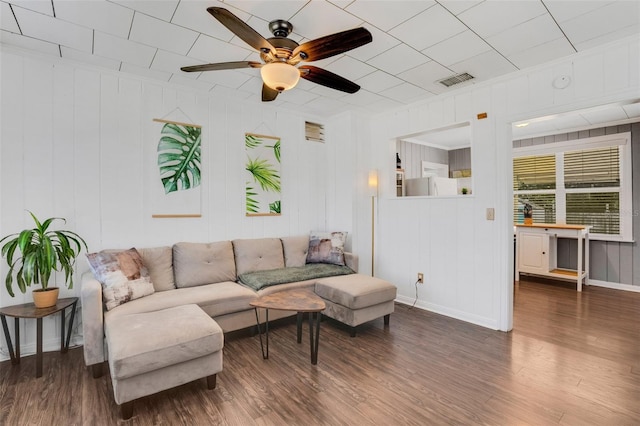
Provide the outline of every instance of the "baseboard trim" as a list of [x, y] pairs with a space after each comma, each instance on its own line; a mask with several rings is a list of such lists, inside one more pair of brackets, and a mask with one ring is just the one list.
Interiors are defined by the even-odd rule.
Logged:
[[416, 302], [414, 298], [403, 296], [397, 296], [396, 302], [415, 307], [424, 310], [456, 319], [494, 330], [499, 330], [497, 321], [488, 318], [482, 317], [446, 307], [418, 300]]
[[626, 284], [609, 282], [589, 279], [589, 286], [595, 286], [613, 289], [618, 290], [634, 292], [640, 292], [640, 286], [637, 286]]

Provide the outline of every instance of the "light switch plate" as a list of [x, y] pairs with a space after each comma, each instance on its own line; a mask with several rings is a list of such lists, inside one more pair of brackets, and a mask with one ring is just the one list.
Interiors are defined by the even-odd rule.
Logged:
[[487, 208], [486, 211], [486, 219], [491, 221], [495, 220], [495, 209], [493, 208]]

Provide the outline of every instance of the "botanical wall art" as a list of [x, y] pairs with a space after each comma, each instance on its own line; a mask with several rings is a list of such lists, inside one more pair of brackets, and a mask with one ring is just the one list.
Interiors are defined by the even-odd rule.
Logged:
[[246, 164], [245, 163], [246, 176], [245, 195], [247, 216], [269, 216], [281, 214], [281, 139], [277, 137], [246, 133], [245, 138]]
[[153, 119], [154, 123], [158, 123], [157, 142], [155, 158], [155, 168], [152, 179], [152, 215], [157, 218], [166, 217], [201, 217], [201, 172], [202, 168], [201, 159], [201, 134], [202, 128], [198, 125], [160, 119]]

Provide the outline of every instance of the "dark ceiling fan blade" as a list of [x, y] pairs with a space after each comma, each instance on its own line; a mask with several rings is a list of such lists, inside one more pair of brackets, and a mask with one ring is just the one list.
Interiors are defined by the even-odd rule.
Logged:
[[279, 93], [277, 90], [271, 88], [265, 84], [263, 84], [262, 91], [262, 101], [266, 102], [275, 100]]
[[218, 70], [223, 70], [245, 68], [260, 68], [263, 64], [259, 62], [247, 61], [237, 61], [235, 62], [231, 62], [217, 63], [198, 65], [182, 67], [181, 70], [187, 72], [213, 71]]
[[237, 36], [255, 49], [264, 53], [272, 52], [275, 55], [276, 50], [268, 41], [252, 28], [239, 18], [226, 9], [218, 7], [210, 7], [206, 10], [215, 18]]
[[360, 86], [345, 78], [326, 70], [317, 67], [304, 65], [306, 66], [300, 66], [299, 69], [301, 72], [301, 78], [303, 78], [314, 83], [318, 84], [337, 90], [349, 93], [356, 93], [360, 88]]
[[292, 53], [292, 59], [298, 55], [304, 61], [314, 61], [319, 60], [339, 54], [353, 49], [359, 47], [372, 41], [372, 36], [370, 32], [364, 28], [360, 27], [326, 36], [304, 43], [296, 48]]

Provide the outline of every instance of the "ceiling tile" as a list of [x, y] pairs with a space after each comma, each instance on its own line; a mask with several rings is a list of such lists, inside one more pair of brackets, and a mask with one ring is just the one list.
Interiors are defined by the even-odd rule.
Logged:
[[636, 25], [633, 25], [622, 28], [617, 28], [613, 31], [601, 35], [581, 42], [577, 42], [573, 43], [577, 51], [582, 51], [588, 49], [607, 43], [631, 36], [636, 36], [639, 34], [639, 30]]
[[356, 59], [346, 56], [344, 56], [339, 59], [331, 63], [326, 69], [332, 72], [350, 80], [355, 80], [373, 72], [377, 70], [373, 67]]
[[213, 85], [207, 82], [202, 81], [184, 77], [181, 75], [173, 74], [169, 81], [169, 82], [193, 88], [199, 91], [206, 92], [210, 91], [213, 87]]
[[517, 68], [506, 59], [493, 50], [491, 50], [476, 56], [452, 65], [449, 67], [457, 73], [467, 72], [474, 76], [477, 79], [490, 79], [517, 70]]
[[283, 94], [282, 98], [287, 102], [297, 105], [304, 105], [313, 100], [319, 97], [319, 95], [308, 91], [302, 90], [298, 87], [290, 90]]
[[396, 86], [386, 90], [379, 93], [379, 95], [386, 97], [399, 102], [413, 102], [426, 97], [430, 93], [412, 84], [408, 83], [403, 83], [403, 84]]
[[498, 33], [527, 21], [543, 14], [547, 13], [545, 7], [541, 2], [533, 1], [485, 1], [457, 15], [465, 24], [479, 35], [485, 38]]
[[128, 38], [134, 12], [130, 9], [124, 7], [107, 1], [97, 1], [57, 1], [55, 11], [57, 18], [83, 26], [91, 28], [123, 38]]
[[421, 53], [404, 44], [401, 44], [367, 61], [371, 65], [394, 75], [415, 67], [429, 61], [429, 59]]
[[535, 18], [487, 38], [486, 41], [495, 49], [505, 56], [511, 55], [551, 41], [563, 37], [563, 34], [551, 17], [546, 13]]
[[308, 0], [295, 0], [277, 1], [271, 0], [267, 2], [263, 1], [231, 0], [226, 0], [225, 4], [232, 6], [245, 12], [258, 17], [268, 22], [275, 20], [290, 20], [298, 11], [304, 7]]
[[314, 84], [314, 87], [309, 91], [315, 94], [322, 95], [323, 97], [335, 99], [340, 99], [347, 95], [347, 93], [342, 91], [336, 90], [322, 85]]
[[438, 0], [438, 4], [439, 3], [453, 14], [457, 15], [484, 1], [485, 0]]
[[355, 1], [356, 0], [327, 0], [331, 3], [343, 9], [345, 8]]
[[436, 5], [426, 10], [420, 14], [398, 26], [388, 33], [398, 38], [407, 44], [419, 50], [422, 50], [467, 30], [467, 29], [455, 16], [439, 5]]
[[15, 33], [20, 34], [20, 31], [12, 11], [8, 3], [0, 2], [0, 29], [11, 32]]
[[28, 37], [2, 30], [0, 33], [0, 43], [13, 46], [48, 54], [58, 56], [60, 55], [59, 45]]
[[394, 1], [392, 5], [387, 2], [364, 0], [357, 0], [344, 9], [382, 30], [387, 31], [408, 20], [428, 8], [437, 3], [431, 0], [427, 1]]
[[224, 41], [230, 41], [234, 36], [232, 32], [223, 25], [208, 12], [206, 8], [214, 6], [226, 8], [243, 21], [247, 21], [250, 17], [250, 15], [234, 8], [230, 8], [224, 3], [217, 1], [204, 2], [198, 1], [181, 1], [171, 21], [174, 24], [197, 31]]
[[252, 97], [249, 98], [259, 98], [262, 90], [263, 83], [260, 77], [251, 77], [241, 86], [238, 89], [245, 92], [252, 93]]
[[251, 54], [250, 50], [241, 48], [208, 36], [201, 34], [196, 41], [192, 48], [188, 51], [188, 56], [202, 60], [206, 62], [228, 62], [244, 60], [247, 56]]
[[93, 31], [87, 28], [79, 26], [75, 24], [62, 21], [46, 15], [17, 7], [13, 9], [23, 34], [30, 37], [70, 47], [91, 53], [93, 36]]
[[361, 90], [354, 94], [351, 94], [343, 98], [344, 101], [350, 104], [354, 105], [365, 106], [378, 102], [384, 98], [378, 94], [365, 90]]
[[385, 90], [391, 87], [396, 86], [403, 83], [404, 81], [396, 77], [382, 71], [378, 70], [361, 78], [354, 81], [358, 84], [364, 89], [368, 90], [375, 93]]
[[180, 68], [185, 66], [202, 64], [202, 62], [198, 60], [163, 50], [158, 50], [153, 59], [151, 65], [151, 69], [173, 73], [182, 75], [187, 78], [197, 79], [200, 76], [201, 72], [183, 72]]
[[471, 31], [467, 30], [443, 41], [422, 51], [423, 54], [445, 66], [453, 64], [477, 55], [492, 49], [482, 38], [481, 38]]
[[121, 63], [120, 61], [88, 53], [62, 46], [60, 48], [62, 55], [62, 57], [68, 59], [80, 62], [87, 63], [105, 68], [115, 70], [119, 70]]
[[123, 62], [120, 69], [123, 72], [134, 74], [145, 77], [157, 80], [164, 81], [168, 81], [172, 75], [171, 73], [167, 72], [149, 69], [148, 67], [142, 67], [135, 65], [129, 63]]
[[[221, 85], [226, 87], [235, 89], [240, 87], [255, 75], [249, 75], [239, 72], [236, 70], [223, 70], [221, 71], [214, 71], [202, 72], [198, 79], [217, 85]], [[259, 72], [257, 69], [252, 71], [258, 76]]]
[[516, 53], [507, 58], [520, 69], [537, 65], [575, 53], [575, 49], [571, 45], [564, 37], [562, 37], [557, 39]]
[[411, 69], [400, 74], [399, 77], [415, 85], [433, 93], [443, 93], [446, 89], [437, 81], [451, 76], [455, 72], [433, 61], [431, 61]]
[[186, 54], [193, 45], [198, 35], [195, 31], [189, 30], [143, 14], [136, 13], [133, 22], [129, 39], [141, 43], [151, 46], [155, 46], [165, 50], [180, 54]]
[[16, 6], [33, 11], [51, 16], [53, 16], [53, 12], [52, 1], [50, 0], [5, 0]]
[[600, 8], [610, 3], [613, 0], [602, 0], [598, 1], [594, 0], [585, 1], [565, 0], [555, 0], [553, 1], [545, 2], [546, 7], [557, 22], [561, 23]]
[[129, 1], [125, 0], [109, 0], [122, 5], [126, 7], [163, 20], [169, 22], [175, 11], [180, 0], [164, 0], [160, 1], [138, 0]]
[[362, 20], [346, 12], [333, 4], [319, 0], [311, 0], [306, 6], [293, 17], [291, 21], [294, 26], [295, 31], [310, 40], [335, 33], [358, 27], [362, 24]]
[[306, 106], [310, 108], [316, 112], [325, 116], [327, 111], [332, 111], [332, 113], [339, 113], [348, 109], [348, 104], [345, 103], [338, 100], [327, 98], [319, 97], [307, 103]]
[[363, 61], [366, 61], [401, 43], [399, 40], [380, 30], [367, 23], [362, 26], [372, 33], [372, 42], [347, 52], [347, 55]]
[[566, 35], [574, 45], [582, 43], [586, 41], [604, 36], [618, 29], [622, 29], [629, 26], [634, 27], [636, 32], [640, 30], [640, 2], [636, 1], [619, 1], [597, 9], [569, 20], [563, 23], [563, 28]]
[[138, 43], [96, 31], [94, 43], [94, 54], [105, 57], [145, 67], [149, 67], [157, 49]]

